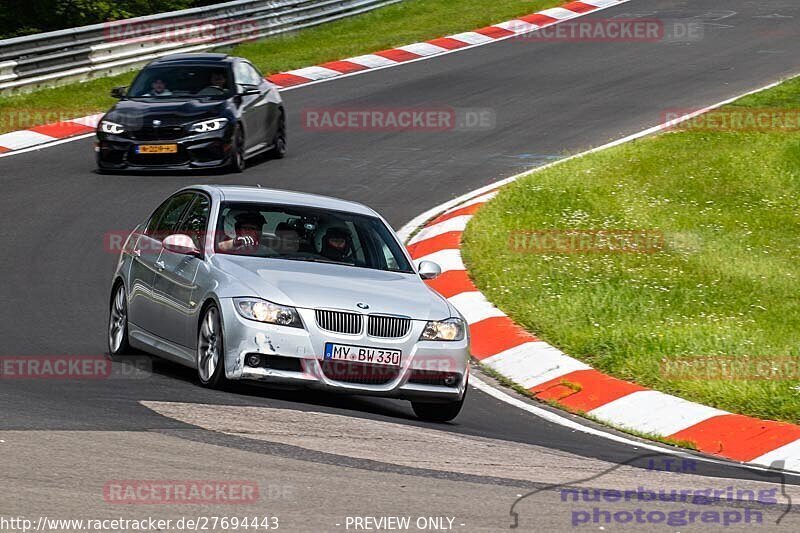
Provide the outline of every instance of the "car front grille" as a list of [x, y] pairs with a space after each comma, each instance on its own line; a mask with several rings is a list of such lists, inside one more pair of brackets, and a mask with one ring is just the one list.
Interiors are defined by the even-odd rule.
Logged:
[[333, 332], [347, 334], [360, 334], [362, 330], [363, 319], [361, 314], [338, 311], [322, 310], [315, 310], [315, 315], [317, 324], [321, 329]]
[[400, 367], [391, 367], [361, 363], [342, 361], [331, 361], [327, 360], [322, 362], [321, 367], [326, 377], [337, 381], [350, 383], [380, 385], [385, 384], [397, 378], [400, 372]]
[[411, 321], [409, 318], [375, 315], [369, 315], [367, 325], [367, 332], [369, 336], [384, 338], [398, 338], [406, 336], [411, 328]]
[[146, 141], [173, 140], [179, 139], [184, 136], [184, 131], [183, 126], [165, 126], [155, 127], [147, 126], [130, 132], [130, 137], [135, 140]]

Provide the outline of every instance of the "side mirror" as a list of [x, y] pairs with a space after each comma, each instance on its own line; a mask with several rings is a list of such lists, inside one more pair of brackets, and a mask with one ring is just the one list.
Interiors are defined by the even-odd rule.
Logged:
[[125, 97], [126, 95], [126, 91], [127, 87], [125, 86], [118, 86], [120, 87], [115, 87], [111, 89], [110, 95], [114, 98], [121, 99]]
[[166, 237], [162, 243], [163, 248], [172, 252], [185, 255], [200, 256], [201, 254], [200, 250], [196, 247], [193, 241], [189, 236], [182, 234], [174, 234]]
[[421, 261], [418, 265], [418, 272], [420, 277], [424, 280], [431, 280], [436, 278], [441, 275], [441, 267], [437, 263], [430, 261]]
[[239, 86], [241, 89], [239, 94], [244, 96], [249, 95], [256, 95], [260, 94], [260, 90], [258, 86], [254, 85], [243, 84]]

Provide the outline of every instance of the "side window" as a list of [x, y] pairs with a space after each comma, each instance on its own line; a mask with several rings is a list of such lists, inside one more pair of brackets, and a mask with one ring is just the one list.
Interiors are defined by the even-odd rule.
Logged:
[[194, 197], [194, 193], [186, 192], [174, 196], [168, 200], [158, 208], [149, 221], [147, 229], [145, 233], [150, 237], [157, 240], [162, 240], [172, 232], [176, 226], [188, 205]]
[[202, 250], [204, 246], [204, 238], [207, 230], [210, 212], [210, 201], [204, 194], [197, 194], [194, 202], [187, 213], [177, 232], [190, 236], [197, 248]]
[[235, 83], [239, 84], [252, 84], [249, 70], [247, 65], [241, 61], [236, 63], [234, 70]]

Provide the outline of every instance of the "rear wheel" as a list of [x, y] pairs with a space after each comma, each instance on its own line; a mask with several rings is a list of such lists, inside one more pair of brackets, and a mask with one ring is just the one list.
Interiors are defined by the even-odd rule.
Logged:
[[237, 126], [237, 127], [233, 134], [232, 151], [230, 164], [230, 168], [233, 172], [240, 173], [244, 171], [246, 165], [245, 156], [245, 149], [244, 134], [241, 128]]
[[212, 388], [222, 388], [226, 383], [224, 364], [224, 350], [222, 326], [218, 308], [213, 303], [205, 310], [199, 328], [196, 358], [198, 377], [202, 386]]
[[128, 317], [126, 293], [124, 285], [120, 282], [115, 287], [112, 293], [110, 305], [108, 331], [108, 346], [110, 355], [113, 356], [125, 354], [130, 352], [130, 347], [128, 339]]
[[456, 418], [460, 412], [465, 401], [467, 391], [466, 386], [461, 399], [455, 402], [441, 403], [434, 403], [411, 401], [412, 409], [419, 419], [426, 421], [441, 423], [450, 421]]

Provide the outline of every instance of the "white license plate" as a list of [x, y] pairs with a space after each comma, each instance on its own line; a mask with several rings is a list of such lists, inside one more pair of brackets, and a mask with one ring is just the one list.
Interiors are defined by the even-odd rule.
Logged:
[[387, 366], [399, 366], [401, 361], [402, 353], [400, 350], [383, 348], [378, 348], [330, 343], [326, 343], [324, 356], [325, 360], [354, 362]]

